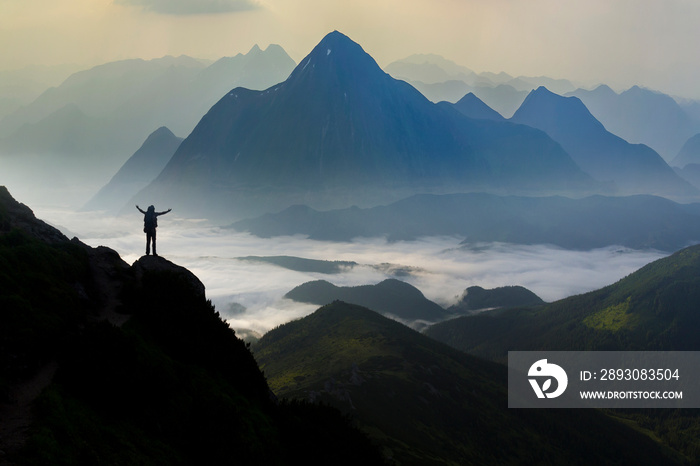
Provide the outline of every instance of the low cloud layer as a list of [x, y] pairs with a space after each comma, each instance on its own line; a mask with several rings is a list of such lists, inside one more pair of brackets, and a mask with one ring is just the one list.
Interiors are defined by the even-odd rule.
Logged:
[[261, 7], [255, 0], [115, 0], [115, 3], [125, 5], [137, 6], [141, 7], [145, 10], [161, 14], [180, 15], [213, 14], [226, 13], [253, 10]]
[[[443, 306], [452, 305], [467, 287], [477, 285], [486, 288], [513, 285], [525, 286], [549, 302], [611, 284], [665, 254], [655, 251], [638, 251], [616, 247], [610, 247], [588, 251], [570, 251], [543, 245], [527, 246], [493, 243], [467, 248], [459, 246], [460, 238], [446, 237], [427, 238], [415, 241], [389, 243], [382, 239], [365, 239], [349, 243], [313, 241], [300, 237], [266, 239], [206, 226], [200, 222], [178, 218], [175, 211], [159, 219], [158, 252], [164, 257], [189, 269], [199, 277], [207, 288], [207, 295], [235, 329], [251, 329], [260, 333], [313, 312], [318, 306], [296, 303], [283, 298], [284, 294], [304, 282], [323, 279], [340, 286], [375, 284], [387, 278], [397, 278], [416, 286], [428, 298]], [[35, 209], [37, 215], [93, 246], [103, 245], [113, 248], [129, 263], [136, 261], [145, 251], [145, 236], [142, 232], [142, 215], [134, 209], [133, 217], [116, 219], [91, 212], [74, 213]], [[320, 260], [355, 261], [358, 265], [333, 275], [293, 271], [274, 265], [236, 259], [250, 255], [261, 256], [287, 255]]]

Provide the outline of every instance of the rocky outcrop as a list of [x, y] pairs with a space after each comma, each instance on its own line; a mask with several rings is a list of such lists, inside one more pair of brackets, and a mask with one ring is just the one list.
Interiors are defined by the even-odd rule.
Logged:
[[52, 244], [69, 240], [59, 230], [36, 218], [33, 212], [30, 208], [14, 199], [5, 186], [0, 186], [0, 232], [8, 232], [14, 229], [18, 229], [23, 231], [36, 239]]
[[132, 266], [132, 270], [136, 279], [140, 282], [144, 274], [148, 272], [155, 272], [160, 273], [165, 272], [181, 276], [192, 288], [198, 296], [205, 297], [205, 286], [194, 274], [187, 269], [177, 265], [170, 261], [159, 256], [146, 255], [137, 260]]

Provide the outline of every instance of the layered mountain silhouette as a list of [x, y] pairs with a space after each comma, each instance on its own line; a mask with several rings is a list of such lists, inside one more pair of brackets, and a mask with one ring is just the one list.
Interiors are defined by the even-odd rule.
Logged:
[[124, 200], [132, 197], [151, 182], [162, 170], [179, 146], [183, 139], [176, 136], [166, 127], [161, 127], [152, 133], [143, 144], [129, 159], [104, 187], [84, 206], [84, 210], [105, 210], [112, 213], [117, 213], [123, 206]]
[[542, 86], [530, 93], [522, 105], [510, 120], [514, 122], [529, 125], [544, 131], [564, 148], [582, 169], [600, 181], [612, 181], [622, 194], [654, 194], [676, 196], [692, 196], [697, 194], [697, 190], [678, 176], [655, 151], [644, 145], [639, 144], [633, 145], [607, 131], [603, 125], [593, 117], [584, 104], [576, 97], [563, 97], [551, 92]]
[[479, 286], [471, 286], [465, 290], [458, 302], [454, 305], [449, 307], [448, 311], [454, 314], [468, 314], [486, 309], [532, 306], [544, 304], [543, 300], [533, 292], [521, 286], [511, 286], [499, 287], [492, 289], [485, 289]]
[[[59, 86], [47, 90], [35, 100], [2, 120], [0, 127], [0, 138], [9, 136], [25, 124], [37, 123], [68, 104], [74, 105], [88, 116], [105, 118], [130, 130], [140, 127], [151, 128], [166, 125], [180, 135], [189, 133], [201, 117], [222, 95], [235, 86], [244, 86], [255, 89], [263, 89], [284, 80], [296, 64], [279, 45], [270, 45], [264, 52], [256, 45], [246, 54], [239, 54], [233, 57], [224, 57], [209, 65], [199, 60], [186, 56], [161, 58], [150, 60], [132, 59], [107, 63], [73, 74]], [[133, 142], [131, 133], [122, 133], [122, 138], [129, 142]], [[135, 125], [129, 126], [128, 121], [133, 121]]]
[[[69, 190], [73, 187], [92, 189], [98, 189], [99, 185], [95, 186], [96, 179], [103, 183], [102, 179], [108, 173], [114, 173], [120, 166], [122, 162], [118, 155], [118, 148], [124, 147], [124, 134], [114, 130], [113, 123], [104, 117], [89, 116], [77, 104], [67, 103], [41, 120], [23, 125], [15, 132], [0, 142], [0, 153], [4, 158], [17, 161], [20, 173], [27, 172], [27, 180], [46, 179], [46, 183], [55, 186], [57, 193], [61, 189]], [[37, 189], [46, 187], [37, 182]]]
[[286, 298], [301, 302], [323, 305], [339, 300], [369, 308], [381, 314], [404, 321], [415, 321], [436, 322], [447, 318], [450, 314], [437, 304], [429, 300], [415, 287], [405, 282], [394, 279], [387, 279], [375, 285], [367, 285], [348, 287], [339, 287], [325, 280], [319, 280], [305, 283], [294, 288], [285, 295]]
[[681, 177], [698, 188], [700, 190], [700, 163], [691, 163], [686, 165], [683, 169], [676, 167], [675, 170]]
[[391, 63], [385, 67], [385, 71], [397, 78], [407, 81], [433, 102], [445, 101], [456, 102], [468, 93], [473, 93], [501, 114], [511, 116], [524, 99], [528, 92], [540, 86], [545, 86], [554, 92], [561, 93], [573, 91], [575, 87], [570, 81], [563, 79], [554, 79], [544, 76], [534, 77], [520, 76], [516, 78], [503, 72], [498, 73], [484, 72], [476, 74], [471, 70], [435, 54], [416, 54]]
[[634, 86], [619, 94], [606, 85], [602, 85], [591, 91], [579, 89], [568, 94], [580, 98], [593, 115], [611, 132], [631, 143], [643, 143], [654, 149], [667, 161], [671, 161], [678, 153], [684, 143], [692, 136], [700, 131], [700, 123], [694, 121], [672, 97], [662, 93]]
[[246, 54], [223, 58], [210, 65], [190, 57], [167, 57], [151, 60], [132, 59], [108, 63], [73, 74], [60, 85], [47, 90], [30, 103], [4, 117], [0, 123], [0, 153], [18, 160], [18, 175], [26, 175], [29, 180], [46, 174], [47, 182], [37, 184], [37, 188], [56, 188], [46, 195], [65, 202], [68, 193], [77, 188], [83, 188], [81, 205], [107, 182], [154, 129], [165, 125], [177, 134], [189, 134], [207, 110], [229, 90], [237, 86], [264, 89], [287, 78], [296, 63], [279, 46], [271, 45], [264, 51], [255, 46]]
[[384, 68], [385, 71], [396, 78], [413, 81], [418, 81], [428, 84], [442, 83], [452, 80], [459, 80], [466, 83], [472, 83], [480, 79], [473, 71], [435, 54], [415, 54], [405, 58], [391, 63]]
[[[75, 156], [89, 156], [106, 164], [108, 158], [124, 161], [146, 137], [149, 131], [165, 124], [180, 132], [178, 125], [171, 124], [172, 120], [179, 112], [172, 112], [184, 91], [205, 65], [199, 61], [189, 57], [183, 56], [147, 60], [134, 59], [107, 63], [73, 74], [59, 86], [47, 90], [34, 101], [3, 119], [0, 125], [0, 136], [11, 141], [4, 145], [14, 153], [39, 153], [56, 157], [68, 155]], [[85, 115], [87, 121], [64, 121], [54, 115], [67, 106], [73, 107]], [[61, 121], [74, 147], [66, 150], [52, 133]], [[104, 140], [104, 134], [112, 135], [113, 140]], [[193, 122], [181, 132], [191, 131]], [[84, 140], [92, 144], [87, 147], [81, 147]]]
[[473, 93], [471, 92], [467, 94], [454, 104], [454, 108], [458, 110], [461, 113], [468, 117], [476, 119], [483, 119], [499, 121], [505, 121], [505, 118], [487, 105]]
[[388, 193], [405, 195], [415, 191], [478, 188], [521, 190], [571, 190], [591, 187], [591, 181], [561, 148], [542, 132], [525, 126], [471, 119], [433, 104], [412, 87], [387, 75], [361, 47], [338, 31], [327, 35], [299, 64], [285, 82], [261, 92], [235, 88], [213, 106], [183, 143], [158, 178], [133, 201], [174, 199], [188, 211], [210, 208], [236, 213], [278, 209], [300, 200], [309, 199], [321, 204], [385, 201]]
[[687, 140], [675, 158], [671, 162], [671, 166], [682, 168], [689, 164], [700, 164], [700, 132]]
[[369, 208], [354, 207], [343, 209], [320, 211], [301, 205], [291, 207], [280, 212], [238, 221], [230, 225], [236, 230], [249, 232], [262, 237], [286, 236], [298, 234], [321, 240], [349, 241], [357, 237], [385, 237], [391, 240], [410, 240], [425, 236], [457, 235], [465, 238], [464, 244], [495, 241], [519, 244], [551, 244], [570, 249], [588, 249], [616, 245], [639, 249], [652, 248], [667, 251], [674, 251], [696, 242], [700, 236], [700, 204], [679, 204], [664, 198], [644, 195], [621, 197], [593, 196], [584, 198], [499, 196], [481, 193], [444, 195], [416, 195], [388, 205]]
[[6, 116], [16, 111], [23, 106], [31, 102], [48, 88], [59, 84], [80, 68], [75, 64], [61, 64], [59, 65], [33, 65], [18, 69], [0, 71], [0, 80], [3, 84], [0, 88], [0, 121]]

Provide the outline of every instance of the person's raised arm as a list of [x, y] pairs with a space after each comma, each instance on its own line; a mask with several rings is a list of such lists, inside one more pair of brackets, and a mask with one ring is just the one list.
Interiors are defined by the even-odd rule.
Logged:
[[157, 216], [163, 215], [166, 214], [173, 210], [170, 207], [168, 210], [161, 212], [156, 213], [156, 217]]
[[141, 209], [137, 204], [136, 207], [142, 214], [146, 214], [146, 212]]

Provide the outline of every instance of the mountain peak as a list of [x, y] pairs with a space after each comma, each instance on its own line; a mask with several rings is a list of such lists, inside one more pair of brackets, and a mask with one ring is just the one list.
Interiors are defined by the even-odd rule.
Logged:
[[532, 125], [541, 129], [540, 125], [534, 124], [533, 119], [540, 119], [546, 114], [552, 121], [547, 125], [551, 128], [560, 126], [564, 119], [570, 122], [579, 128], [588, 131], [600, 131], [604, 129], [601, 123], [596, 120], [579, 98], [575, 97], [564, 97], [549, 91], [545, 86], [541, 86], [531, 91], [521, 106], [510, 120], [515, 122]]
[[323, 76], [329, 73], [337, 76], [340, 81], [348, 84], [354, 82], [361, 85], [360, 77], [366, 79], [370, 76], [380, 76], [385, 74], [373, 58], [357, 43], [353, 41], [347, 36], [337, 31], [333, 31], [325, 36], [318, 44], [298, 65], [290, 75], [290, 81]]
[[546, 86], [539, 86], [539, 87], [531, 91], [531, 93], [542, 95], [547, 95], [551, 96], [552, 95], [556, 95], [545, 87]]
[[485, 119], [497, 121], [501, 121], [505, 120], [502, 115], [501, 115], [486, 104], [473, 93], [469, 92], [452, 106], [460, 112], [470, 118], [481, 119]]
[[611, 88], [607, 85], [606, 84], [602, 84], [595, 88], [593, 92], [596, 92], [608, 94], [608, 95], [612, 94], [617, 95], [617, 93]]
[[[340, 32], [335, 31], [325, 36], [296, 67], [285, 81], [260, 92], [235, 87], [214, 105], [178, 149], [156, 180], [133, 201], [138, 202], [179, 199], [186, 210], [195, 209], [202, 215], [197, 198], [211, 198], [209, 216], [231, 199], [229, 195], [219, 196], [211, 186], [232, 186], [242, 202], [235, 202], [237, 218], [259, 214], [263, 211], [280, 210], [292, 204], [308, 204], [312, 196], [314, 207], [330, 208], [356, 203], [365, 203], [426, 189], [440, 191], [454, 187], [498, 185], [542, 188], [539, 180], [535, 186], [533, 175], [556, 189], [569, 189], [591, 182], [564, 151], [543, 133], [526, 127], [471, 120], [431, 102], [413, 87], [388, 75], [362, 47]], [[249, 196], [247, 189], [261, 190], [262, 186], [274, 186], [270, 194]], [[542, 170], [534, 168], [528, 154], [536, 154]], [[205, 196], [199, 186], [202, 182], [208, 186]], [[183, 184], [192, 189], [191, 196], [183, 191]]]
[[352, 40], [347, 36], [337, 31], [333, 31], [325, 36], [308, 55], [307, 58], [330, 57], [335, 50], [335, 55], [352, 55], [352, 54], [360, 56], [365, 55], [370, 58], [364, 51], [360, 45]]
[[147, 139], [153, 138], [164, 137], [175, 137], [175, 136], [170, 129], [165, 126], [161, 126], [152, 133], [149, 135]]
[[328, 45], [348, 43], [354, 44], [359, 47], [359, 45], [353, 41], [347, 36], [337, 30], [334, 30], [326, 35], [320, 42], [318, 45]]

